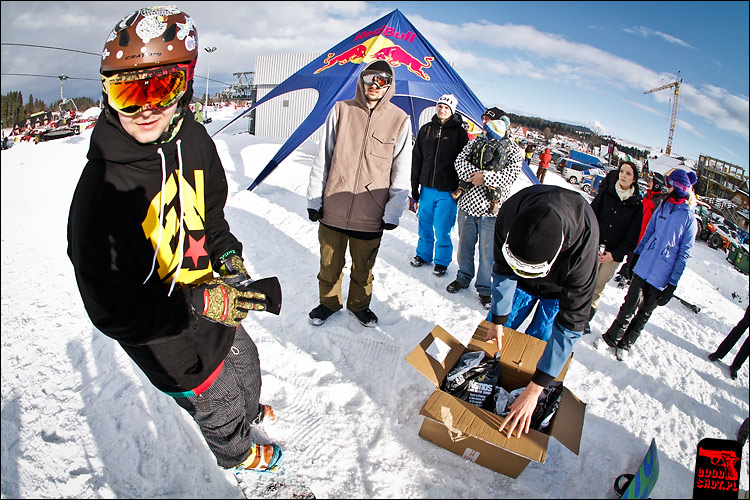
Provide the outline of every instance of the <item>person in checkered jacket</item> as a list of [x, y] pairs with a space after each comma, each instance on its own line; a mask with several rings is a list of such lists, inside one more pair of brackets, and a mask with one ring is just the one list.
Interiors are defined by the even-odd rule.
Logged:
[[479, 242], [479, 264], [476, 274], [475, 286], [484, 309], [488, 309], [491, 303], [491, 272], [493, 260], [493, 249], [494, 227], [499, 206], [508, 198], [511, 187], [522, 170], [523, 152], [507, 135], [507, 122], [499, 117], [495, 119], [486, 121], [484, 125], [485, 134], [474, 139], [466, 145], [456, 159], [455, 166], [461, 184], [469, 187], [458, 197], [458, 223], [459, 241], [457, 255], [459, 269], [455, 280], [448, 285], [446, 289], [449, 293], [455, 293], [467, 287], [475, 276], [475, 248]]

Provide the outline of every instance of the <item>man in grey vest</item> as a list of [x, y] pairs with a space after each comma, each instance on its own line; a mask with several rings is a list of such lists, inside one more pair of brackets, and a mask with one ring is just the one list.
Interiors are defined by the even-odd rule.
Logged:
[[337, 102], [329, 113], [325, 123], [319, 151], [311, 170], [307, 194], [309, 219], [314, 222], [319, 221], [320, 269], [318, 275], [320, 304], [309, 313], [309, 323], [318, 326], [343, 307], [342, 282], [347, 246], [351, 256], [350, 283], [346, 306], [363, 326], [375, 327], [379, 318], [369, 309], [372, 293], [373, 269], [384, 230], [391, 230], [397, 227], [409, 194], [412, 152], [410, 116], [389, 101], [395, 93], [394, 69], [385, 61], [374, 61], [360, 73], [354, 99]]

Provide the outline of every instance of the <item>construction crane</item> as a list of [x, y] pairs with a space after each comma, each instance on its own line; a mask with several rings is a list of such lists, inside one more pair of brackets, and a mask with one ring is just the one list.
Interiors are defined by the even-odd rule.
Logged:
[[676, 81], [645, 91], [644, 94], [647, 94], [674, 87], [674, 96], [672, 114], [671, 118], [669, 136], [665, 152], [665, 154], [670, 155], [676, 120], [677, 111], [679, 95], [679, 88], [682, 81], [680, 77], [680, 72], [678, 71]]

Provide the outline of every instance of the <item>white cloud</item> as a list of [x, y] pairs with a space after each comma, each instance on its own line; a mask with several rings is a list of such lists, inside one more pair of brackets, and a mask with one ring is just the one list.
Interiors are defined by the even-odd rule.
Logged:
[[678, 38], [660, 31], [642, 26], [640, 26], [633, 28], [626, 28], [622, 30], [631, 34], [636, 34], [648, 38], [652, 36], [658, 37], [670, 43], [682, 46], [688, 48], [693, 48], [690, 44]]

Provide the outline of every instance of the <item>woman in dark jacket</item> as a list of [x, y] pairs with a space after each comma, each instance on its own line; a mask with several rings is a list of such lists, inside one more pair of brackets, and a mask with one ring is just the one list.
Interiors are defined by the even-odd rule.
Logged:
[[[597, 218], [599, 227], [599, 250], [597, 278], [589, 316], [590, 321], [596, 313], [605, 286], [612, 278], [626, 255], [633, 251], [638, 244], [643, 213], [643, 204], [637, 183], [639, 176], [638, 168], [632, 162], [623, 162], [617, 171], [610, 172], [607, 177], [604, 189], [600, 189], [591, 206]], [[589, 322], [584, 327], [584, 335], [591, 332]]]

